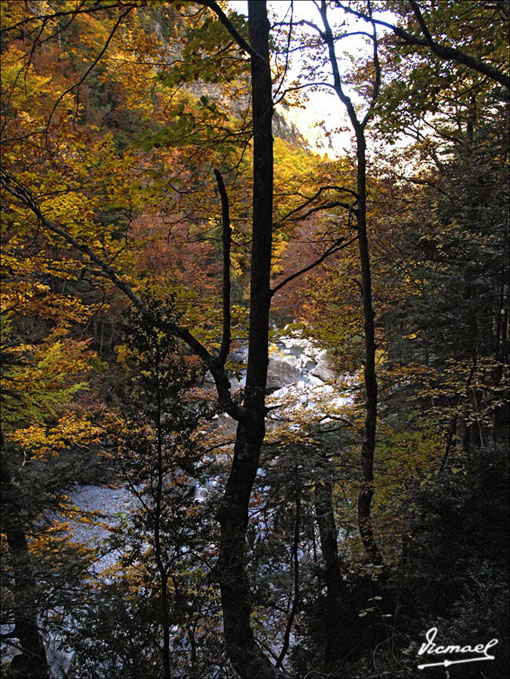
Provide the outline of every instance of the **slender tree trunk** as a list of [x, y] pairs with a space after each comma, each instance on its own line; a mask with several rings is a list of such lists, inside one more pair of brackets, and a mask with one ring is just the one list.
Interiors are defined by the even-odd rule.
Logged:
[[289, 615], [284, 632], [282, 647], [277, 662], [277, 667], [281, 667], [289, 648], [290, 640], [290, 636], [295, 618], [300, 604], [301, 595], [300, 588], [299, 548], [300, 540], [301, 506], [301, 494], [302, 490], [298, 481], [298, 471], [296, 462], [295, 473], [296, 482], [295, 495], [295, 499], [296, 507], [295, 511], [294, 532], [292, 550], [292, 559], [294, 575], [294, 595]]
[[365, 550], [370, 560], [376, 565], [381, 565], [382, 559], [373, 532], [371, 516], [371, 504], [374, 492], [373, 485], [373, 470], [376, 439], [376, 432], [378, 397], [378, 388], [375, 367], [375, 354], [376, 350], [373, 303], [372, 298], [371, 266], [367, 232], [366, 209], [366, 145], [364, 131], [358, 124], [356, 128], [357, 152], [357, 187], [358, 201], [357, 220], [362, 289], [362, 305], [364, 328], [365, 360], [364, 371], [365, 392], [366, 393], [364, 433], [361, 453], [362, 483], [358, 497], [358, 517], [359, 529]]
[[367, 230], [366, 148], [365, 129], [378, 96], [380, 79], [380, 68], [377, 52], [377, 37], [373, 34], [374, 63], [376, 73], [370, 107], [361, 120], [350, 98], [343, 89], [335, 48], [335, 41], [328, 17], [328, 2], [321, 0], [319, 11], [323, 20], [324, 30], [321, 34], [327, 47], [334, 81], [334, 88], [340, 100], [346, 108], [356, 139], [357, 171], [357, 207], [356, 212], [361, 275], [362, 297], [362, 311], [364, 327], [364, 378], [366, 395], [364, 433], [361, 454], [362, 481], [358, 497], [358, 522], [360, 533], [365, 550], [370, 561], [376, 565], [382, 564], [382, 559], [373, 532], [371, 516], [371, 504], [374, 492], [373, 485], [373, 471], [376, 437], [378, 390], [375, 367], [375, 332], [372, 296], [371, 267]]
[[348, 594], [341, 572], [337, 541], [337, 530], [334, 517], [332, 497], [332, 486], [330, 482], [323, 481], [315, 485], [314, 494], [315, 513], [319, 529], [320, 543], [325, 566], [326, 600], [326, 605], [324, 613], [325, 633], [325, 662], [328, 671], [333, 670], [347, 650], [342, 625], [342, 620], [352, 620]]
[[162, 650], [163, 670], [163, 675], [164, 679], [170, 679], [171, 675], [170, 656], [170, 636], [169, 613], [168, 580], [168, 576], [166, 572], [160, 572], [161, 582], [161, 591], [160, 600], [162, 612], [162, 622], [163, 646]]
[[163, 643], [162, 649], [163, 679], [170, 679], [171, 675], [170, 650], [170, 637], [168, 583], [168, 569], [164, 562], [163, 547], [161, 539], [161, 522], [163, 509], [162, 505], [163, 495], [163, 478], [164, 472], [163, 453], [162, 410], [159, 369], [160, 359], [158, 355], [155, 367], [157, 378], [156, 396], [157, 400], [157, 413], [156, 417], [157, 433], [157, 478], [155, 516], [154, 530], [156, 562], [160, 578], [160, 594], [161, 620]]
[[245, 569], [245, 547], [249, 502], [259, 463], [261, 448], [265, 433], [265, 392], [267, 376], [272, 226], [273, 158], [271, 121], [272, 117], [272, 96], [268, 46], [269, 30], [265, 0], [252, 0], [248, 3], [250, 44], [254, 53], [251, 57], [254, 165], [249, 344], [245, 402], [245, 414], [238, 423], [232, 467], [218, 516], [221, 528], [218, 574], [220, 580], [226, 648], [233, 666], [243, 679], [272, 679], [281, 675], [260, 650], [255, 641], [250, 621], [251, 607], [249, 585]]

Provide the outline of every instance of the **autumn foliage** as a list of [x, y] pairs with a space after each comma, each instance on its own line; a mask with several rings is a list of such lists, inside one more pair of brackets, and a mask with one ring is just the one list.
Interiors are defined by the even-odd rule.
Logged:
[[[344, 2], [294, 3], [285, 17], [252, 0], [248, 19], [223, 1], [111, 0], [5, 0], [0, 4], [2, 88], [1, 484], [2, 488], [0, 636], [5, 677], [146, 679], [259, 677], [416, 677], [416, 652], [425, 631], [436, 625], [453, 645], [500, 639], [494, 663], [459, 665], [466, 677], [501, 676], [509, 655], [506, 633], [508, 503], [506, 498], [509, 376], [508, 9], [504, 2]], [[350, 151], [319, 156], [286, 118], [284, 106], [313, 107], [309, 91], [330, 90], [339, 128], [350, 130]], [[304, 379], [295, 366], [307, 347], [321, 355], [320, 393], [273, 389], [277, 361], [287, 362], [297, 390]], [[72, 500], [84, 486], [128, 493], [131, 506], [88, 511]], [[345, 34], [363, 36], [355, 59], [340, 54]], [[290, 359], [281, 349], [285, 338], [301, 348]], [[305, 4], [315, 18], [299, 14]]]

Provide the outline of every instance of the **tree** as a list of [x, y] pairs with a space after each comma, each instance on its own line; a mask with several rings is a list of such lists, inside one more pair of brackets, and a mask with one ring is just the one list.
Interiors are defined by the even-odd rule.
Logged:
[[231, 473], [226, 486], [223, 502], [218, 516], [222, 530], [218, 571], [222, 595], [225, 637], [228, 652], [234, 667], [242, 677], [273, 677], [279, 674], [260, 651], [253, 636], [250, 618], [251, 609], [249, 589], [245, 570], [244, 559], [249, 500], [259, 464], [261, 448], [265, 433], [265, 392], [268, 363], [268, 337], [269, 327], [273, 189], [272, 113], [273, 109], [269, 52], [269, 23], [267, 17], [265, 2], [250, 2], [248, 17], [251, 61], [253, 133], [253, 214], [250, 293], [250, 314], [247, 375], [243, 409], [239, 416]]
[[378, 40], [374, 24], [372, 34], [374, 78], [371, 96], [365, 115], [360, 118], [351, 100], [344, 91], [337, 58], [334, 35], [329, 21], [327, 3], [323, 0], [320, 7], [320, 13], [324, 28], [320, 35], [327, 49], [333, 76], [333, 87], [340, 100], [346, 108], [356, 140], [357, 173], [355, 217], [358, 234], [358, 245], [360, 261], [362, 297], [362, 308], [364, 327], [364, 373], [366, 400], [365, 432], [361, 453], [361, 464], [363, 472], [363, 482], [358, 499], [359, 528], [368, 557], [376, 565], [382, 564], [382, 557], [376, 542], [371, 523], [371, 505], [373, 494], [373, 470], [376, 441], [377, 401], [378, 388], [375, 370], [375, 353], [376, 349], [372, 292], [372, 279], [367, 227], [366, 148], [365, 128], [373, 114], [380, 87], [380, 67], [378, 55]]
[[[31, 510], [24, 523], [26, 546], [19, 559], [33, 565], [43, 542], [31, 527], [60, 499], [60, 487], [46, 494], [47, 504], [21, 488], [44, 488], [52, 449], [80, 448], [84, 428], [98, 424], [77, 361], [95, 347], [109, 370], [89, 356], [108, 398], [118, 389], [126, 418], [117, 435], [130, 483], [145, 482], [141, 510], [122, 523], [112, 539], [125, 552], [111, 582], [83, 589], [80, 601], [63, 591], [87, 624], [101, 610], [97, 636], [76, 635], [82, 674], [153, 671], [157, 674], [232, 672], [244, 677], [274, 677], [318, 668], [349, 675], [369, 674], [368, 649], [403, 632], [394, 621], [393, 593], [410, 602], [405, 578], [428, 544], [439, 560], [442, 548], [426, 534], [430, 526], [445, 527], [450, 506], [436, 523], [426, 521], [431, 502], [420, 494], [420, 484], [432, 486], [430, 498], [444, 497], [435, 473], [445, 478], [444, 492], [478, 494], [469, 457], [482, 449], [494, 460], [504, 426], [508, 345], [504, 210], [504, 145], [501, 84], [484, 66], [504, 72], [498, 26], [486, 51], [480, 52], [485, 9], [471, 23], [462, 1], [440, 6], [401, 2], [395, 26], [422, 41], [411, 22], [421, 17], [424, 43], [397, 45], [391, 34], [379, 37], [380, 20], [372, 3], [316, 2], [322, 25], [300, 22], [312, 30], [296, 48], [311, 53], [310, 70], [289, 89], [326, 85], [343, 103], [354, 137], [353, 161], [311, 159], [306, 152], [272, 140], [272, 73], [280, 97], [294, 48], [287, 34], [278, 65], [264, 1], [250, 1], [248, 23], [217, 1], [56, 4], [4, 4], [9, 26], [2, 32], [5, 165], [0, 176], [5, 200], [6, 296], [18, 353], [30, 361], [33, 395], [54, 410], [27, 423], [19, 407], [9, 423], [7, 496], [12, 507]], [[285, 407], [266, 399], [270, 306], [307, 274], [302, 316], [316, 319], [329, 304], [328, 324], [318, 319], [340, 365], [361, 375], [347, 390], [353, 402], [348, 411], [330, 407], [318, 420], [291, 405], [277, 437], [271, 415]], [[176, 354], [201, 360], [215, 382], [217, 410], [231, 416], [237, 433], [221, 501], [215, 496], [220, 533], [218, 559], [212, 575], [221, 592], [227, 662], [216, 644], [199, 640], [216, 633], [218, 601], [207, 587], [202, 597], [192, 590], [203, 574], [194, 559], [203, 556], [209, 569], [212, 521], [205, 520], [208, 547], [202, 551], [202, 533], [188, 534], [188, 512], [199, 512], [193, 493], [194, 436], [181, 420], [185, 407]], [[136, 310], [135, 384], [123, 391], [127, 378], [113, 358], [121, 340], [121, 310], [129, 305]], [[393, 153], [381, 145], [386, 162], [368, 162], [371, 129], [378, 142], [408, 129], [418, 143]], [[352, 32], [363, 34], [371, 49], [370, 58], [346, 69], [338, 48]], [[246, 390], [233, 390], [235, 340], [249, 337]], [[482, 566], [470, 561], [471, 577], [459, 584], [450, 611], [429, 610], [445, 619], [461, 610]], [[450, 68], [471, 39], [485, 71]], [[36, 645], [46, 630], [30, 601], [21, 601]], [[45, 591], [43, 568], [28, 570], [27, 592]], [[129, 409], [144, 383], [147, 404], [137, 424]], [[199, 552], [175, 561], [173, 549], [194, 540]], [[340, 22], [352, 15], [365, 22], [360, 31]], [[432, 57], [448, 46], [453, 62]], [[175, 431], [165, 413], [168, 408], [178, 414]], [[212, 620], [199, 629], [195, 623], [209, 612]], [[358, 252], [335, 254], [358, 241]], [[99, 667], [97, 647], [109, 645]], [[210, 400], [207, 382], [196, 392]], [[320, 609], [328, 624], [314, 626]], [[120, 619], [109, 620], [124, 600]], [[112, 327], [106, 340], [97, 328]], [[458, 331], [470, 339], [459, 347]], [[291, 648], [293, 633], [302, 649]], [[252, 117], [246, 102], [251, 87]]]
[[[205, 361], [215, 380], [221, 405], [239, 422], [233, 464], [219, 516], [222, 532], [218, 572], [221, 587], [227, 648], [233, 664], [241, 676], [275, 676], [275, 671], [257, 647], [251, 630], [249, 592], [244, 567], [245, 539], [249, 498], [257, 470], [264, 433], [265, 408], [264, 401], [268, 359], [268, 328], [269, 324], [272, 217], [272, 102], [268, 44], [269, 26], [266, 15], [265, 3], [250, 3], [249, 25], [250, 45], [244, 40], [215, 3], [204, 3], [213, 8], [252, 57], [252, 89], [254, 165], [254, 188], [251, 266], [249, 351], [246, 393], [243, 406], [236, 404], [231, 398], [225, 364], [230, 338], [229, 330], [223, 333], [224, 345], [216, 357], [188, 330], [172, 322], [161, 322], [161, 329], [185, 342]], [[96, 266], [143, 312], [146, 308], [144, 302], [132, 288], [92, 246], [45, 216], [37, 200], [27, 188], [9, 172], [2, 170], [2, 185], [7, 192], [29, 210], [44, 229], [85, 255]], [[223, 323], [229, 323], [227, 314]]]
[[[409, 0], [396, 7], [390, 3], [389, 10], [395, 11], [406, 27], [398, 23], [374, 18], [369, 5], [367, 10], [337, 0], [336, 5], [359, 18], [391, 30], [400, 43], [417, 49], [419, 53], [430, 52], [438, 58], [460, 66], [464, 66], [509, 89], [510, 85], [510, 78], [506, 72], [508, 64], [505, 53], [505, 36], [508, 26], [509, 17], [508, 8], [502, 1], [489, 4], [481, 2], [458, 2], [443, 6], [435, 6], [431, 3]], [[482, 45], [488, 29], [491, 33], [492, 40]]]
[[[84, 452], [81, 464], [66, 459], [66, 454], [97, 444], [100, 430], [94, 423], [94, 408], [77, 408], [76, 402], [86, 386], [83, 379], [89, 370], [92, 356], [85, 343], [61, 339], [62, 332], [55, 332], [36, 345], [21, 344], [14, 333], [12, 315], [8, 325], [3, 319], [2, 354], [3, 358], [2, 393], [4, 416], [1, 434], [1, 478], [2, 518], [1, 529], [6, 538], [7, 552], [3, 554], [2, 577], [2, 619], [7, 631], [1, 636], [21, 652], [12, 663], [24, 677], [49, 677], [49, 672], [42, 631], [46, 632], [54, 625], [47, 618], [55, 618], [57, 609], [75, 596], [70, 592], [87, 568], [86, 554], [72, 545], [62, 533], [67, 525], [55, 515], [79, 517], [69, 506], [63, 493], [78, 478], [81, 467], [88, 463]], [[24, 310], [21, 303], [16, 311], [21, 315]]]
[[87, 586], [87, 595], [71, 613], [72, 623], [67, 634], [67, 643], [76, 651], [71, 671], [77, 676], [101, 676], [105, 673], [152, 677], [185, 676], [211, 676], [229, 662], [215, 647], [214, 632], [219, 627], [220, 607], [207, 574], [211, 542], [215, 540], [213, 503], [196, 500], [196, 491], [211, 465], [204, 462], [205, 428], [214, 409], [192, 397], [200, 367], [195, 358], [185, 354], [177, 341], [157, 328], [157, 322], [175, 315], [172, 300], [145, 299], [149, 313], [141, 314], [131, 308], [123, 325], [123, 344], [117, 346], [119, 376], [110, 396], [110, 415], [106, 427], [111, 442], [110, 463], [133, 494], [135, 506], [111, 531], [104, 550], [116, 554], [116, 561]]

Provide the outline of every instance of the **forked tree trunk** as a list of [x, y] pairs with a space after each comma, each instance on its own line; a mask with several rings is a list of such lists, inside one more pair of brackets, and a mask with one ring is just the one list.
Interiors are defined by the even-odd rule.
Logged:
[[255, 641], [250, 621], [251, 605], [249, 585], [245, 567], [245, 550], [249, 502], [259, 463], [261, 448], [265, 433], [265, 393], [268, 363], [268, 336], [269, 324], [273, 183], [272, 96], [268, 46], [269, 30], [265, 0], [252, 0], [248, 3], [251, 56], [254, 172], [253, 185], [253, 215], [251, 269], [249, 347], [245, 398], [245, 414], [238, 422], [233, 463], [218, 516], [221, 528], [220, 549], [218, 568], [221, 591], [226, 649], [233, 666], [243, 679], [273, 679], [281, 675], [260, 650]]

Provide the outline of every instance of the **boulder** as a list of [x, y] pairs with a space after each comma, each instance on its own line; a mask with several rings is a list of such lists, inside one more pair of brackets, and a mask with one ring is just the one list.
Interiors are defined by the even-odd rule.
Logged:
[[335, 381], [338, 377], [337, 373], [334, 371], [333, 367], [327, 358], [325, 351], [321, 351], [317, 356], [317, 363], [316, 367], [311, 370], [310, 375], [317, 377], [324, 382], [328, 382]]
[[312, 357], [304, 353], [301, 357], [301, 367], [302, 371], [310, 373], [316, 365], [316, 360]]
[[285, 360], [279, 355], [270, 358], [268, 370], [267, 385], [267, 391], [272, 392], [297, 381], [301, 375], [301, 370], [297, 362], [289, 360], [292, 357], [285, 357]]
[[286, 353], [294, 356], [298, 358], [302, 354], [304, 349], [303, 344], [303, 340], [296, 338], [291, 338], [287, 337], [281, 339], [281, 343], [283, 346]]

